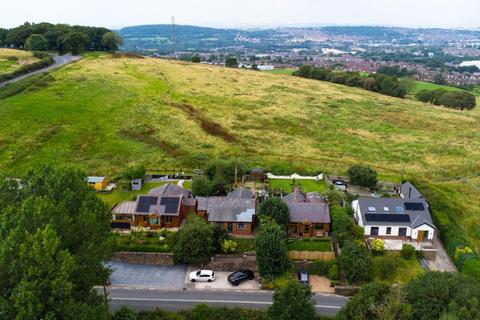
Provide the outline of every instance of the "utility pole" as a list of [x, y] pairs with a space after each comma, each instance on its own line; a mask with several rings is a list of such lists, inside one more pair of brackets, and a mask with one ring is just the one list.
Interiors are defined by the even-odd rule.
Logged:
[[172, 28], [171, 31], [171, 37], [173, 56], [176, 57], [176, 49], [177, 51], [176, 44], [176, 31], [175, 20], [175, 16], [172, 16], [171, 19]]
[[237, 158], [235, 158], [235, 184], [234, 184], [236, 188], [237, 184], [237, 174], [238, 170], [237, 163]]

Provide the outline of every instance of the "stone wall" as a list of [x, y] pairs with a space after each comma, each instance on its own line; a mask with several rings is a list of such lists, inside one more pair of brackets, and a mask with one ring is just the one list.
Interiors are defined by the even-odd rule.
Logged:
[[233, 271], [239, 269], [249, 269], [255, 272], [258, 271], [255, 254], [247, 254], [225, 255], [218, 255], [218, 254], [212, 257], [210, 262], [203, 268], [215, 270], [229, 271]]
[[335, 258], [335, 253], [332, 251], [327, 252], [311, 251], [288, 251], [288, 257], [292, 260], [311, 260], [309, 261], [318, 260], [334, 260]]
[[335, 294], [339, 295], [348, 296], [352, 296], [356, 294], [360, 289], [360, 287], [350, 286], [335, 286]]
[[130, 263], [135, 264], [160, 265], [174, 265], [174, 259], [172, 253], [158, 253], [136, 252], [116, 252], [112, 260], [115, 261]]

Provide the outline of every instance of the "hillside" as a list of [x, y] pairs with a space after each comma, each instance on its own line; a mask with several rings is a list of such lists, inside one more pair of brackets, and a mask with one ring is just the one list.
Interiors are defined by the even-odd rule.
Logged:
[[2, 74], [9, 73], [15, 70], [20, 68], [22, 65], [34, 63], [40, 59], [34, 57], [32, 53], [27, 51], [11, 49], [4, 48], [0, 48], [0, 75]]
[[194, 168], [215, 157], [239, 157], [254, 167], [258, 165], [278, 172], [283, 171], [343, 173], [351, 164], [364, 163], [376, 168], [383, 177], [398, 180], [404, 165], [408, 177], [415, 179], [424, 189], [433, 206], [436, 220], [448, 234], [450, 240], [465, 236], [480, 249], [480, 125], [480, 111], [462, 112], [388, 97], [349, 87], [288, 76], [154, 59], [128, 58], [115, 58], [105, 55], [89, 55], [81, 61], [63, 68], [49, 75], [30, 80], [24, 91], [0, 101], [0, 170], [13, 175], [22, 173], [37, 163], [54, 163], [80, 166], [92, 174], [112, 175], [129, 164], [145, 162], [150, 170]]

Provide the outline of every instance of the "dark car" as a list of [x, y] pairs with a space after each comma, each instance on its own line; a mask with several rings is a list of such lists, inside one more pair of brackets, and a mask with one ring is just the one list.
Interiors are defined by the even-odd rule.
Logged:
[[238, 285], [242, 282], [248, 280], [253, 280], [255, 276], [254, 275], [253, 271], [249, 270], [239, 270], [229, 275], [227, 279], [233, 286], [237, 286]]
[[300, 283], [307, 285], [309, 284], [309, 276], [307, 272], [308, 271], [299, 271], [298, 274], [298, 278]]

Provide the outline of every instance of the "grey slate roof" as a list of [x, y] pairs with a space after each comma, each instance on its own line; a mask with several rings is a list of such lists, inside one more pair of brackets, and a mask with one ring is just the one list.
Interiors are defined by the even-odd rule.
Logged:
[[166, 196], [166, 195], [170, 196], [174, 195], [176, 196], [183, 195], [184, 198], [188, 198], [190, 194], [190, 191], [186, 189], [170, 183], [168, 183], [158, 187], [150, 190], [148, 193], [149, 196]]
[[406, 182], [401, 185], [401, 187], [400, 192], [403, 198], [408, 199], [416, 199], [423, 198], [423, 196], [413, 184], [409, 182]]
[[[359, 197], [358, 202], [362, 216], [363, 225], [372, 225], [376, 226], [378, 225], [387, 226], [391, 225], [396, 226], [403, 226], [415, 228], [424, 224], [430, 225], [431, 227], [435, 228], [426, 202], [423, 198], [415, 199], [391, 198]], [[396, 219], [396, 216], [408, 216], [408, 219]], [[408, 208], [413, 208], [416, 210], [406, 209]], [[374, 216], [374, 220], [370, 219]]]
[[246, 199], [227, 197], [197, 197], [198, 206], [198, 210], [207, 211], [208, 215], [208, 221], [213, 222], [242, 222], [249, 223], [253, 222], [253, 218], [255, 215], [255, 205], [256, 203], [254, 199]]
[[247, 199], [252, 199], [255, 197], [255, 193], [248, 189], [241, 187], [243, 188], [238, 188], [231, 192], [231, 193], [227, 196], [232, 198]]
[[289, 208], [290, 214], [290, 221], [302, 223], [306, 221], [314, 223], [331, 223], [329, 208], [328, 204], [325, 203], [323, 196], [316, 192], [304, 193], [297, 190], [282, 198], [286, 203]]

